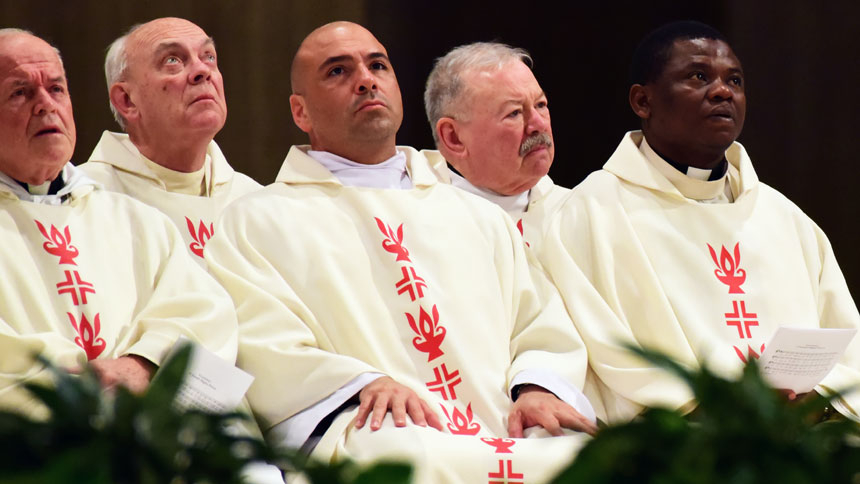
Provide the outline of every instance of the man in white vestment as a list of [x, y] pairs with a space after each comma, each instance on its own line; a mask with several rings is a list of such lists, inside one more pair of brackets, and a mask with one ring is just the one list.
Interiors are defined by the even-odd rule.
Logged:
[[[552, 215], [561, 205], [569, 189], [554, 184], [547, 174], [554, 157], [554, 146], [547, 97], [531, 71], [533, 62], [527, 51], [500, 43], [478, 42], [457, 47], [437, 60], [427, 80], [424, 96], [426, 113], [439, 151], [423, 151], [441, 180], [497, 204], [511, 216], [528, 246], [535, 251]], [[605, 419], [595, 375], [588, 369], [584, 391], [599, 418]]]
[[400, 457], [416, 464], [416, 482], [472, 482], [497, 479], [544, 481], [569, 462], [585, 435], [573, 433], [561, 437], [521, 439], [525, 432], [562, 435], [565, 429], [594, 432], [593, 411], [581, 392], [587, 359], [580, 341], [558, 298], [547, 297], [547, 287], [531, 281], [528, 257], [516, 227], [499, 207], [438, 181], [426, 159], [414, 149], [394, 145], [403, 115], [399, 88], [385, 49], [363, 26], [338, 21], [315, 30], [302, 43], [293, 61], [291, 107], [295, 123], [310, 136], [311, 146], [292, 146], [274, 184], [229, 206], [220, 220], [205, 255], [210, 267], [234, 298], [240, 321], [240, 366], [257, 377], [249, 392], [250, 403], [269, 438], [294, 447], [313, 448], [313, 456], [330, 461], [348, 457], [363, 462]]
[[532, 59], [525, 50], [498, 43], [480, 42], [457, 47], [437, 60], [427, 80], [424, 96], [426, 112], [438, 150], [424, 152], [442, 180], [499, 205], [512, 217], [527, 243], [533, 248], [538, 244], [546, 223], [570, 190], [554, 184], [547, 174], [554, 158], [554, 148], [547, 97], [531, 71]]
[[247, 176], [234, 171], [213, 139], [225, 124], [227, 112], [222, 76], [219, 70], [214, 40], [196, 25], [181, 18], [161, 18], [136, 26], [111, 44], [106, 57], [105, 68], [111, 110], [124, 133], [105, 131], [87, 162], [81, 166], [84, 172], [110, 190], [126, 194], [155, 207], [170, 217], [182, 233], [187, 248], [202, 265], [203, 247], [211, 236], [214, 222], [228, 203], [245, 194], [259, 189], [260, 185]]
[[59, 367], [74, 369], [89, 363], [105, 386], [124, 385], [136, 392], [146, 389], [151, 376], [175, 341], [183, 335], [230, 361], [236, 361], [237, 331], [235, 312], [222, 288], [189, 256], [174, 225], [163, 214], [124, 195], [106, 192], [69, 162], [75, 146], [76, 134], [65, 72], [57, 50], [31, 33], [15, 29], [4, 29], [0, 31], [0, 221], [3, 249], [0, 253], [0, 393], [0, 406], [41, 418], [46, 413], [21, 386], [22, 381], [50, 381], [49, 373], [33, 357], [39, 353]]
[[[815, 328], [858, 328], [860, 317], [826, 236], [800, 209], [775, 190], [759, 181], [744, 147], [735, 142], [743, 126], [746, 104], [743, 68], [724, 37], [711, 27], [694, 22], [680, 22], [661, 27], [644, 39], [633, 55], [629, 101], [634, 112], [641, 118], [642, 131], [628, 132], [606, 164], [574, 189], [546, 234], [540, 257], [566, 299], [579, 292], [581, 283], [568, 275], [582, 271], [615, 314], [616, 319], [573, 318], [588, 347], [591, 366], [605, 384], [604, 405], [611, 420], [625, 420], [639, 413], [644, 405], [662, 405], [687, 411], [696, 405], [688, 389], [674, 377], [635, 358], [621, 347], [622, 341], [661, 350], [687, 366], [706, 365], [721, 374], [736, 375], [747, 361], [758, 358], [778, 327]], [[826, 396], [860, 384], [860, 338], [855, 337], [837, 365], [814, 390]], [[860, 409], [860, 394], [854, 392], [833, 400], [833, 407], [842, 415], [856, 418]], [[788, 399], [801, 397], [787, 390]]]

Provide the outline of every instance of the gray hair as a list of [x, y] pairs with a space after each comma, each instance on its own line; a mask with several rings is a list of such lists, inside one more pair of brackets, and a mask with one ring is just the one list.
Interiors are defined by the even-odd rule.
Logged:
[[[44, 41], [44, 40], [37, 36], [32, 32], [28, 30], [17, 28], [2, 28], [0, 31], [0, 38], [3, 37], [19, 35], [27, 35], [38, 38]], [[61, 54], [58, 48], [49, 43], [51, 47], [55, 52], [62, 67], [63, 65]]]
[[124, 79], [128, 65], [128, 57], [126, 47], [127, 40], [130, 35], [144, 24], [136, 24], [129, 29], [126, 33], [111, 43], [107, 50], [105, 61], [105, 75], [109, 97], [109, 106], [115, 120], [124, 131], [126, 128], [126, 122], [110, 101], [110, 89], [113, 84]]
[[495, 42], [478, 42], [457, 47], [444, 56], [437, 59], [426, 83], [424, 95], [425, 110], [433, 133], [434, 141], [439, 144], [438, 136], [436, 132], [436, 124], [441, 117], [453, 115], [458, 99], [464, 92], [465, 88], [462, 78], [464, 72], [478, 70], [496, 70], [511, 61], [520, 61], [531, 68], [533, 63], [530, 55], [526, 50]]

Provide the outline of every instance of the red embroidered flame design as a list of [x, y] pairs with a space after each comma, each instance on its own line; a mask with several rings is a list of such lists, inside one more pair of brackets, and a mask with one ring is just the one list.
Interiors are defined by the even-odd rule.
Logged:
[[421, 306], [420, 308], [418, 324], [410, 313], [405, 313], [410, 327], [417, 335], [412, 341], [413, 345], [417, 350], [428, 354], [428, 362], [444, 354], [440, 347], [446, 335], [446, 327], [439, 325], [439, 313], [435, 304], [432, 308], [432, 317]]
[[203, 258], [203, 249], [208, 241], [214, 233], [214, 228], [212, 223], [207, 227], [201, 219], [196, 230], [193, 223], [188, 217], [185, 217], [187, 224], [188, 231], [194, 240], [189, 246], [189, 248], [193, 253], [199, 257]]
[[411, 262], [409, 255], [409, 251], [402, 245], [403, 239], [403, 224], [400, 224], [396, 232], [378, 218], [374, 217], [375, 220], [379, 229], [386, 237], [382, 244], [383, 248], [389, 252], [397, 255], [396, 261], [404, 261]]
[[446, 417], [450, 423], [446, 425], [452, 434], [461, 435], [475, 435], [480, 431], [481, 427], [477, 422], [472, 422], [473, 414], [471, 407], [471, 403], [468, 403], [465, 415], [455, 407], [450, 415], [444, 405], [440, 404]]
[[494, 438], [482, 437], [481, 441], [496, 448], [495, 453], [513, 453], [511, 448], [516, 442], [512, 439], [498, 438]]
[[[748, 357], [751, 361], [753, 358], [758, 359], [765, 349], [765, 344], [762, 344], [758, 353], [750, 346], [748, 344]], [[742, 350], [735, 346], [733, 347], [737, 355], [745, 365], [748, 361], [744, 354]]]
[[67, 313], [71, 324], [79, 335], [75, 339], [76, 344], [85, 350], [88, 360], [92, 360], [98, 357], [104, 350], [106, 346], [105, 340], [99, 336], [100, 330], [100, 315], [96, 313], [92, 326], [86, 316], [82, 314], [79, 325], [71, 313]]
[[71, 236], [69, 226], [64, 227], [62, 232], [53, 225], [50, 228], [50, 236], [44, 225], [37, 220], [34, 220], [39, 230], [48, 241], [43, 244], [44, 250], [50, 254], [55, 255], [60, 257], [59, 264], [66, 264], [77, 265], [73, 258], [78, 257], [79, 253], [77, 248], [71, 244]]
[[721, 252], [719, 262], [717, 257], [716, 252], [709, 244], [707, 244], [713, 261], [718, 268], [714, 272], [719, 281], [729, 286], [729, 294], [745, 294], [740, 286], [745, 282], [746, 274], [745, 270], [740, 269], [740, 256], [739, 243], [736, 243], [734, 250], [734, 259], [725, 247], [721, 245]]

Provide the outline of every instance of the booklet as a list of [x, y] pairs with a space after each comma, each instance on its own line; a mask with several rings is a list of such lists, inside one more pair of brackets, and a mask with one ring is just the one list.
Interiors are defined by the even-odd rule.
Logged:
[[835, 366], [856, 333], [858, 329], [803, 328], [779, 327], [759, 359], [759, 366], [766, 380], [775, 388], [789, 389], [799, 394], [811, 391]]
[[183, 409], [198, 409], [215, 413], [222, 413], [236, 409], [253, 381], [254, 377], [224, 360], [202, 346], [194, 343], [185, 336], [181, 336], [170, 351], [171, 355], [190, 342], [192, 347], [185, 378], [176, 395], [175, 405]]

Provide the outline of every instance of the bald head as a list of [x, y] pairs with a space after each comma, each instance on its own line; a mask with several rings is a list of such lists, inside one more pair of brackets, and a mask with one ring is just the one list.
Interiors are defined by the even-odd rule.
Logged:
[[134, 27], [124, 36], [116, 40], [109, 49], [105, 65], [110, 101], [118, 122], [126, 129], [132, 141], [145, 156], [159, 164], [181, 171], [192, 171], [203, 164], [205, 148], [225, 124], [227, 111], [222, 77], [218, 67], [214, 41], [202, 28], [185, 19], [169, 17], [157, 19]]
[[296, 125], [309, 135], [313, 149], [328, 151], [360, 163], [378, 163], [395, 154], [394, 141], [402, 119], [402, 103], [399, 87], [385, 48], [366, 28], [351, 22], [334, 22], [318, 28], [309, 34], [300, 45], [293, 59], [291, 73], [292, 95], [290, 99], [292, 113]]
[[291, 65], [291, 85], [293, 93], [301, 93], [303, 89], [304, 78], [316, 67], [314, 63], [319, 60], [320, 52], [326, 49], [341, 40], [361, 38], [375, 44], [380, 52], [385, 53], [385, 49], [370, 31], [358, 24], [346, 21], [337, 21], [320, 26], [307, 35], [298, 48]]

